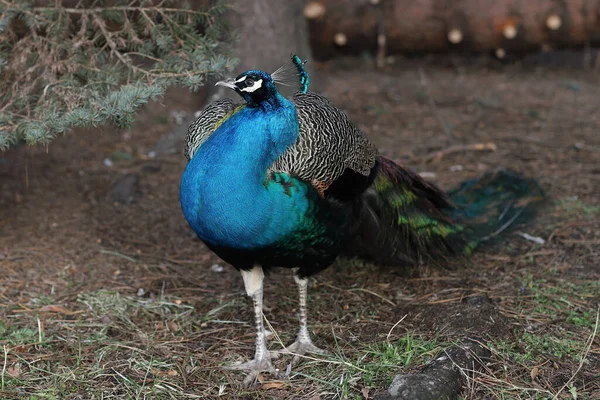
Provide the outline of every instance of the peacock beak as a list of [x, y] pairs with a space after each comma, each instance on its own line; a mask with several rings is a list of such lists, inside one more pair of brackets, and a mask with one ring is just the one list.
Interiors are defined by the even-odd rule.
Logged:
[[222, 86], [227, 87], [234, 90], [236, 89], [235, 83], [235, 79], [233, 78], [232, 78], [225, 80], [216, 82], [215, 86]]

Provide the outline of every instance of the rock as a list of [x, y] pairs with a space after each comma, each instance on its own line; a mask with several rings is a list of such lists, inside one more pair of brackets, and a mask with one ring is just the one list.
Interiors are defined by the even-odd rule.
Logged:
[[188, 112], [182, 110], [178, 111], [173, 109], [170, 113], [170, 117], [177, 125], [181, 125], [184, 124], [189, 117]]
[[176, 127], [170, 132], [162, 135], [156, 144], [148, 154], [150, 158], [167, 155], [170, 155], [178, 153], [182, 153], [183, 138], [187, 135], [188, 128], [195, 119], [189, 115], [187, 119]]
[[172, 133], [168, 133], [161, 136], [159, 140], [148, 154], [149, 157], [152, 158], [163, 155], [167, 155], [174, 154], [178, 151], [178, 143], [180, 139], [179, 135]]
[[109, 194], [112, 201], [123, 204], [131, 204], [135, 203], [140, 194], [137, 190], [138, 178], [137, 174], [127, 174], [120, 177], [112, 186]]
[[160, 163], [158, 162], [154, 162], [150, 161], [143, 164], [142, 168], [142, 172], [147, 173], [156, 173], [160, 171], [162, 167]]
[[467, 339], [462, 345], [450, 348], [426, 366], [420, 373], [396, 375], [387, 392], [375, 397], [375, 400], [453, 400], [457, 398], [463, 386], [463, 375], [460, 369], [475, 370], [479, 369], [482, 365], [481, 359], [489, 357], [490, 353], [481, 340], [475, 339]]
[[224, 267], [222, 265], [218, 264], [212, 264], [210, 268], [211, 271], [219, 273], [224, 271]]
[[117, 150], [119, 151], [114, 151], [110, 156], [109, 158], [112, 162], [129, 161], [133, 159], [133, 155], [129, 153], [124, 151], [121, 151]]
[[463, 301], [467, 304], [474, 307], [481, 306], [492, 302], [490, 300], [485, 294], [474, 294], [465, 298]]

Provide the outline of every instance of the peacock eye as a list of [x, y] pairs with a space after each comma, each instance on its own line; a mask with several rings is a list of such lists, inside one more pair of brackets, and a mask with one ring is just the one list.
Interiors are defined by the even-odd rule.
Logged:
[[245, 81], [246, 86], [249, 86], [247, 87], [253, 86], [255, 81], [251, 78], [247, 78]]

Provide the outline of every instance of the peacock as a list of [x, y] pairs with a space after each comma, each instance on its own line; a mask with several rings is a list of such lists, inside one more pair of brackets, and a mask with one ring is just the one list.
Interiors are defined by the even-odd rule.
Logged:
[[[246, 292], [253, 300], [256, 331], [255, 357], [250, 361], [228, 368], [249, 371], [245, 382], [249, 383], [261, 372], [275, 372], [271, 360], [284, 352], [299, 355], [324, 352], [313, 344], [307, 325], [307, 279], [330, 266], [339, 256], [363, 258], [374, 262], [397, 266], [437, 261], [454, 256], [468, 256], [477, 246], [527, 218], [545, 196], [538, 183], [510, 171], [499, 169], [464, 183], [447, 193], [422, 178], [416, 173], [380, 155], [374, 144], [350, 120], [347, 115], [322, 95], [308, 91], [309, 80], [300, 58], [292, 56], [294, 75], [299, 76], [300, 90], [290, 99], [282, 96], [275, 83], [285, 84], [291, 68], [284, 67], [271, 74], [260, 70], [249, 70], [234, 78], [216, 83], [236, 92], [244, 100], [240, 102], [227, 98], [211, 103], [190, 127], [186, 140], [185, 155], [188, 160], [180, 185], [180, 202], [186, 220], [197, 235], [214, 253], [241, 272]], [[269, 352], [266, 345], [262, 311], [264, 276], [274, 267], [291, 268], [299, 293], [299, 328], [295, 342], [280, 352]]]

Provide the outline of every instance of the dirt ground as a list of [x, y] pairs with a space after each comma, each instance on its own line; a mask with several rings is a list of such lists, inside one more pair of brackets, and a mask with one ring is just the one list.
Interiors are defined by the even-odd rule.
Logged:
[[[298, 399], [371, 398], [385, 389], [395, 374], [416, 371], [448, 345], [469, 336], [484, 339], [493, 353], [483, 372], [466, 371], [464, 399], [600, 399], [600, 338], [596, 336], [600, 295], [600, 72], [592, 70], [418, 60], [402, 60], [380, 71], [361, 60], [348, 59], [318, 65], [320, 91], [348, 113], [387, 156], [422, 173], [445, 189], [496, 167], [509, 167], [538, 180], [550, 198], [533, 223], [519, 228], [498, 245], [478, 251], [470, 261], [444, 266], [424, 266], [415, 271], [386, 268], [342, 259], [315, 279], [309, 290], [309, 324], [317, 344], [331, 353], [296, 365], [287, 380], [273, 381], [268, 377], [255, 389], [240, 389], [243, 374], [218, 367], [250, 357], [253, 350], [252, 308], [237, 272], [208, 251], [188, 227], [179, 208], [178, 183], [185, 164], [181, 134], [187, 127], [176, 124], [182, 110], [192, 113], [202, 106], [200, 98], [177, 90], [139, 114], [139, 122], [128, 132], [105, 128], [77, 132], [55, 140], [46, 148], [22, 147], [0, 154], [0, 342], [3, 361], [1, 399], [82, 399], [157, 398]], [[295, 286], [288, 271], [277, 271], [266, 280], [265, 316], [282, 343], [292, 340], [297, 328]], [[435, 151], [477, 143], [495, 143], [496, 151], [457, 151], [434, 157]], [[543, 245], [524, 238], [518, 232], [545, 239]], [[126, 204], [112, 201], [124, 191]], [[277, 338], [271, 338], [269, 347], [278, 348]], [[127, 183], [136, 183], [128, 193]], [[278, 364], [284, 369], [288, 358]]]

